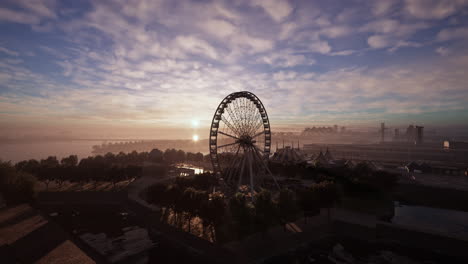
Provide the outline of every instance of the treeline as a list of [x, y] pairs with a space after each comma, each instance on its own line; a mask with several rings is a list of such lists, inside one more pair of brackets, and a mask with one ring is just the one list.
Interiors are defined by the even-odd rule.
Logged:
[[129, 153], [120, 152], [119, 154], [108, 153], [104, 155], [90, 156], [79, 161], [77, 155], [71, 155], [60, 160], [53, 156], [38, 161], [34, 159], [22, 161], [15, 164], [15, 167], [18, 171], [34, 175], [39, 180], [45, 184], [48, 189], [50, 182], [55, 182], [61, 187], [64, 182], [80, 183], [82, 186], [86, 183], [94, 182], [95, 188], [99, 182], [111, 182], [114, 187], [120, 182], [134, 179], [141, 176], [144, 162], [150, 162], [158, 164], [158, 173], [166, 173], [168, 165], [176, 163], [187, 162], [199, 162], [205, 159], [202, 153], [186, 153], [182, 150], [168, 149], [164, 152], [158, 149], [154, 149], [150, 152], [139, 152], [134, 151]]
[[257, 232], [265, 232], [272, 226], [276, 224], [284, 224], [296, 220], [302, 213], [305, 217], [318, 214], [321, 208], [331, 208], [340, 197], [334, 182], [326, 181], [314, 184], [309, 187], [296, 190], [282, 189], [279, 193], [274, 194], [268, 190], [263, 189], [252, 197], [249, 193], [238, 193], [227, 199], [222, 192], [209, 193], [211, 188], [216, 184], [213, 174], [203, 174], [192, 177], [177, 178], [172, 184], [159, 183], [151, 186], [147, 189], [146, 198], [148, 202], [160, 206], [163, 210], [163, 216], [172, 215], [172, 223], [181, 226], [185, 223], [190, 232], [191, 222], [194, 217], [199, 217], [203, 225], [203, 230], [210, 226], [213, 233], [213, 237], [218, 240], [226, 240], [235, 239]]
[[124, 155], [117, 156], [109, 155], [84, 158], [79, 163], [76, 155], [71, 155], [64, 158], [59, 162], [55, 155], [39, 161], [33, 159], [25, 161], [18, 162], [15, 166], [17, 170], [34, 175], [37, 179], [45, 184], [48, 190], [50, 182], [56, 182], [61, 188], [64, 182], [77, 183], [83, 186], [86, 183], [94, 182], [95, 188], [99, 182], [111, 182], [114, 188], [119, 182], [137, 178], [142, 175], [142, 167], [133, 162], [131, 157]]
[[194, 142], [190, 140], [144, 140], [140, 141], [134, 141], [114, 142], [104, 143], [100, 145], [93, 145], [93, 154], [104, 154], [110, 152], [114, 153], [125, 152], [133, 152], [131, 151], [144, 152], [156, 148], [162, 149], [171, 148], [183, 149], [186, 151], [196, 152], [205, 148], [202, 146], [206, 146], [206, 142], [202, 140], [197, 142]]

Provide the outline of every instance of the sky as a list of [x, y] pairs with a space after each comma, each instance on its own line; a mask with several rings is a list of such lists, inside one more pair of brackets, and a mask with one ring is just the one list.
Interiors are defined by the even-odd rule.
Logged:
[[246, 90], [255, 93], [266, 107], [273, 130], [318, 125], [377, 126], [383, 121], [392, 126], [406, 126], [411, 123], [433, 126], [448, 126], [468, 124], [468, 0], [287, 1], [283, 0], [181, 1], [112, 0], [104, 1], [5, 0], [0, 2], [0, 137], [21, 137], [37, 135], [56, 135], [77, 137], [154, 138], [191, 138], [195, 130], [203, 139], [218, 104], [229, 93]]

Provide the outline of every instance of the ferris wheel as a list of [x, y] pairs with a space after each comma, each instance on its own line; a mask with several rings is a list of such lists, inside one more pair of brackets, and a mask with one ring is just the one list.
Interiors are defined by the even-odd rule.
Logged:
[[267, 113], [262, 103], [258, 97], [252, 93], [247, 91], [242, 91], [229, 94], [221, 102], [215, 112], [210, 129], [209, 146], [211, 159], [214, 173], [228, 185], [237, 189], [244, 187], [243, 189], [249, 189], [253, 193], [258, 187], [267, 184], [273, 184], [278, 186], [276, 180], [269, 170], [267, 163], [268, 158], [270, 154], [271, 142], [271, 134], [270, 125]]

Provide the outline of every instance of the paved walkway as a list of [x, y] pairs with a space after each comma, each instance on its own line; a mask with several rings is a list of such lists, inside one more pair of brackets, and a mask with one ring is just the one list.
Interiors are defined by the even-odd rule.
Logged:
[[159, 211], [159, 207], [148, 203], [145, 200], [141, 199], [140, 194], [148, 187], [159, 182], [167, 181], [174, 178], [176, 176], [167, 174], [167, 175], [162, 177], [157, 175], [150, 174], [146, 174], [129, 184], [127, 187], [128, 198], [144, 206], [153, 211]]

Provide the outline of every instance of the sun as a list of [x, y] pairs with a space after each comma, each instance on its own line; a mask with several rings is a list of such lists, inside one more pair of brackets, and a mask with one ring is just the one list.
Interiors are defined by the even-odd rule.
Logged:
[[196, 135], [193, 135], [192, 139], [195, 143], [196, 142], [199, 140], [199, 136], [195, 134]]
[[199, 126], [199, 120], [194, 119], [190, 122], [192, 123], [192, 127], [196, 128], [197, 127]]

